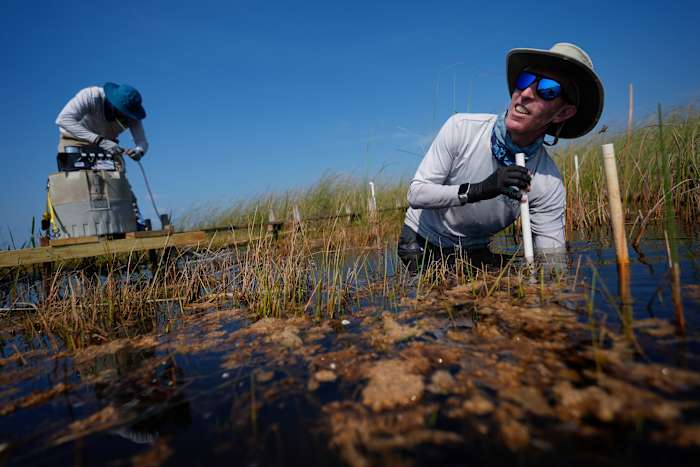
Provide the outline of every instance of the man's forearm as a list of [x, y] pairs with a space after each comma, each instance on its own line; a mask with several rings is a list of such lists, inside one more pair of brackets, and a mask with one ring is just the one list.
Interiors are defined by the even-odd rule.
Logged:
[[60, 115], [57, 121], [58, 126], [70, 134], [72, 137], [86, 141], [93, 144], [98, 144], [100, 136], [88, 130], [78, 122], [70, 118], [62, 117]]
[[410, 186], [408, 194], [408, 201], [410, 206], [415, 209], [435, 209], [446, 208], [460, 205], [458, 194], [459, 185], [442, 185], [413, 180]]

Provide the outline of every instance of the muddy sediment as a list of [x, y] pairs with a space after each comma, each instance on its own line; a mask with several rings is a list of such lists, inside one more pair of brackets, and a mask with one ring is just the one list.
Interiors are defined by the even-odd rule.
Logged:
[[[34, 352], [0, 361], [3, 388], [0, 392], [1, 460], [11, 465], [67, 464], [79, 457], [83, 464], [186, 465], [235, 459], [242, 463], [273, 464], [297, 463], [364, 465], [452, 464], [513, 462], [529, 465], [651, 464], [662, 458], [684, 466], [700, 454], [700, 374], [689, 366], [654, 363], [628, 334], [599, 322], [587, 320], [583, 295], [552, 290], [474, 292], [481, 286], [469, 285], [434, 292], [420, 299], [403, 299], [396, 312], [369, 306], [335, 320], [316, 320], [310, 317], [254, 320], [245, 309], [224, 309], [187, 316], [178, 330], [165, 335], [123, 339], [69, 353]], [[637, 323], [633, 335], [650, 341], [670, 338], [667, 321], [648, 319]]]

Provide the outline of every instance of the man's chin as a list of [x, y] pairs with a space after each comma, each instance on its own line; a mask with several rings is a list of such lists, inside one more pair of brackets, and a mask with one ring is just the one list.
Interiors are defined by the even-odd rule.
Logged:
[[508, 116], [505, 121], [505, 126], [507, 131], [513, 133], [523, 132], [526, 128], [526, 123], [515, 120]]

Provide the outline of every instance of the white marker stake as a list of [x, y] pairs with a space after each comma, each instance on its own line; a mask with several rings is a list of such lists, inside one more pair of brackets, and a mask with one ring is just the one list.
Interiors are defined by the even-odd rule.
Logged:
[[376, 221], [377, 213], [376, 195], [375, 190], [375, 186], [374, 182], [369, 182], [370, 192], [370, 198], [368, 204], [369, 212], [369, 216], [371, 221]]
[[[529, 207], [529, 203], [526, 192], [524, 194], [520, 203], [522, 226], [523, 237], [524, 255], [527, 262], [531, 264], [534, 260], [533, 246], [531, 229]], [[517, 166], [525, 167], [525, 160], [523, 152], [515, 155]]]

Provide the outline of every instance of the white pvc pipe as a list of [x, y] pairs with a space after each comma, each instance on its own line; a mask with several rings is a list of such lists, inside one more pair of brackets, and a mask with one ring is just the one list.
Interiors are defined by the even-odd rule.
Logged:
[[[528, 195], [524, 192], [520, 204], [523, 239], [524, 255], [527, 262], [531, 264], [534, 260], [534, 256], [530, 217]], [[517, 153], [515, 157], [517, 166], [525, 167], [525, 158], [523, 153]]]
[[370, 211], [375, 212], [377, 208], [376, 201], [375, 185], [374, 182], [369, 182], [370, 192]]

